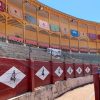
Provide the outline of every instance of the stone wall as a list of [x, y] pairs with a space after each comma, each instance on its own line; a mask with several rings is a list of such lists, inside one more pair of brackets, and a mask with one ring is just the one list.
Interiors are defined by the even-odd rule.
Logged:
[[[14, 44], [3, 42], [0, 41], [0, 57], [17, 58], [15, 59], [25, 59], [29, 58], [29, 52], [30, 54], [30, 58], [33, 60], [41, 60], [50, 61], [51, 59], [51, 55], [47, 53], [46, 49], [44, 49], [36, 47], [31, 47], [22, 45]], [[53, 61], [62, 61], [62, 59], [56, 59], [56, 57], [52, 56]]]
[[[46, 61], [50, 60], [49, 61], [51, 60], [51, 55], [47, 53], [46, 49], [44, 49], [36, 47], [31, 47], [23, 45], [14, 44], [3, 42], [0, 41], [0, 57], [5, 57], [14, 58], [21, 59], [25, 59], [29, 58], [29, 52], [30, 54], [30, 58], [34, 60], [38, 60], [36, 59], [41, 60], [48, 60]], [[53, 60], [59, 60], [54, 57], [52, 57]]]
[[8, 100], [53, 100], [57, 97], [58, 97], [64, 93], [70, 90], [86, 84], [94, 82], [93, 81], [93, 76], [91, 75], [92, 76], [81, 77], [70, 79], [66, 80], [68, 81], [63, 81], [57, 82], [54, 84], [49, 85], [41, 87], [35, 89], [34, 92], [29, 92], [14, 98]]

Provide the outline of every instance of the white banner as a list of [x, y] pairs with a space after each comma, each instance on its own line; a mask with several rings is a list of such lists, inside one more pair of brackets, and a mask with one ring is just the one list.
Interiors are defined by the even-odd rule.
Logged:
[[47, 50], [48, 53], [54, 56], [61, 56], [62, 52], [61, 54], [61, 50], [57, 49], [49, 48]]
[[39, 27], [47, 30], [50, 30], [49, 24], [45, 21], [41, 20], [39, 20]]

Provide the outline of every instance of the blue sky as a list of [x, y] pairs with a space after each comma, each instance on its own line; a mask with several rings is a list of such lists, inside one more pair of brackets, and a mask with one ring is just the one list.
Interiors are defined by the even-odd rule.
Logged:
[[100, 22], [100, 0], [37, 0], [45, 4], [46, 5], [50, 6], [50, 7], [54, 8], [63, 12], [79, 18], [92, 21], [99, 22]]

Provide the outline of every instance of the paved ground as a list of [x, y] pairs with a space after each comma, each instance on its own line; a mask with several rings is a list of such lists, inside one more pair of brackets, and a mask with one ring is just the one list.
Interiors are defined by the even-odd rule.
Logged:
[[66, 93], [60, 97], [54, 100], [95, 100], [94, 97], [95, 99], [94, 94], [94, 88], [93, 84], [89, 84], [89, 85], [84, 86], [73, 90]]

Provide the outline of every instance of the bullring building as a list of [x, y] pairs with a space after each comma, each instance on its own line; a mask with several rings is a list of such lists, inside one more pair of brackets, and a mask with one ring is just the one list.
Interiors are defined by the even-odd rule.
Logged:
[[51, 48], [60, 49], [64, 51], [78, 53], [82, 53], [99, 54], [100, 52], [100, 23], [93, 22], [84, 20], [83, 19], [79, 19], [75, 17], [61, 12], [51, 8], [35, 0], [0, 0], [0, 41], [11, 44], [15, 44], [28, 46], [34, 47], [47, 48]]

